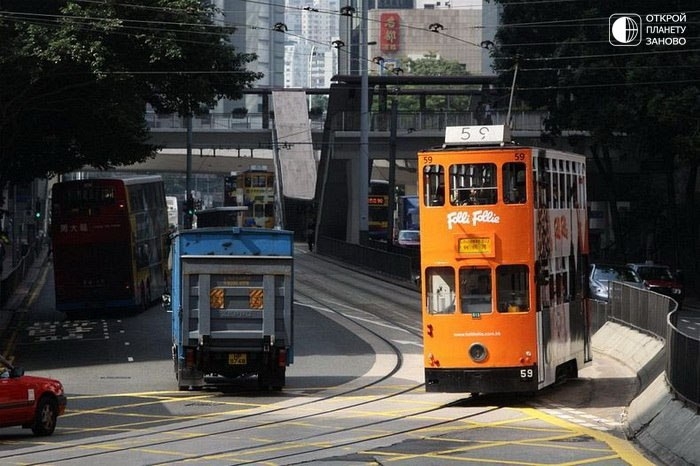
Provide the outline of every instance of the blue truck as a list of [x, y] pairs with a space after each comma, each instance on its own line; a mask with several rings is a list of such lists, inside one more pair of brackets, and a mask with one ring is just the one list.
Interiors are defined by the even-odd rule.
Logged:
[[164, 303], [172, 312], [172, 352], [177, 383], [180, 391], [236, 384], [236, 380], [256, 378], [259, 389], [281, 390], [284, 385], [286, 369], [293, 361], [293, 232], [284, 230], [230, 227], [214, 227], [180, 231], [171, 238], [171, 294], [164, 296]]

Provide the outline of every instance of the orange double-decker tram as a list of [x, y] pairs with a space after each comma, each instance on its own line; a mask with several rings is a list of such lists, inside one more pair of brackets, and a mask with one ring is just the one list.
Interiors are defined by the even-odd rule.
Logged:
[[514, 392], [534, 392], [564, 378], [576, 377], [579, 369], [591, 360], [589, 311], [587, 303], [588, 225], [586, 203], [586, 169], [584, 156], [547, 149], [510, 144], [508, 128], [503, 126], [447, 127], [444, 146], [418, 153], [420, 212], [422, 287], [425, 383], [427, 391], [483, 393]]

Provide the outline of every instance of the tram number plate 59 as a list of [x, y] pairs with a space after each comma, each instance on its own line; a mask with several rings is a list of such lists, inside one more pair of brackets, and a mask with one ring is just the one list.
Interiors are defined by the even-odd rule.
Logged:
[[520, 372], [520, 378], [523, 379], [532, 379], [534, 376], [534, 370], [530, 368], [531, 369], [521, 369]]
[[231, 365], [243, 365], [247, 364], [247, 353], [230, 353], [228, 356], [228, 364]]

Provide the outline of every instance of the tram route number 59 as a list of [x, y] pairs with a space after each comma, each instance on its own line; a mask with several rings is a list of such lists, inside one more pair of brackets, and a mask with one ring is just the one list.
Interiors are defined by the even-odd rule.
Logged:
[[526, 369], [521, 369], [520, 372], [520, 378], [523, 379], [532, 379], [534, 376], [534, 370], [530, 368]]
[[469, 145], [498, 144], [510, 141], [510, 132], [508, 127], [504, 125], [482, 125], [478, 126], [467, 126], [447, 127], [445, 135], [445, 145]]

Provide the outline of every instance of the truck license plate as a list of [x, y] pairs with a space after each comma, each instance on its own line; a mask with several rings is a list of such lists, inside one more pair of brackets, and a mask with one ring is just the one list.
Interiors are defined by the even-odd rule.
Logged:
[[228, 361], [229, 365], [243, 365], [247, 364], [247, 353], [230, 353], [228, 357]]

